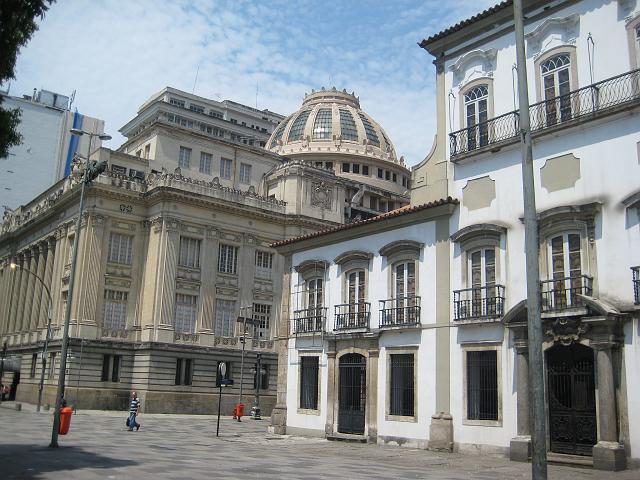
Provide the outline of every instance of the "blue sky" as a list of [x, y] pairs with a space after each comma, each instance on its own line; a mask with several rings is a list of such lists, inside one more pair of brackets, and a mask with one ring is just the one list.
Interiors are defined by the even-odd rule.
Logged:
[[73, 108], [106, 121], [106, 131], [115, 137], [108, 145], [115, 149], [124, 140], [116, 131], [135, 115], [139, 106], [154, 93], [168, 85], [214, 99], [228, 99], [255, 106], [258, 85], [257, 105], [287, 115], [298, 109], [304, 94], [312, 89], [334, 86], [356, 92], [364, 109], [385, 128], [400, 155], [411, 165], [418, 163], [430, 149], [435, 133], [435, 73], [431, 57], [416, 45], [420, 40], [475, 14], [496, 2], [487, 0], [306, 1], [251, 1], [77, 0], [59, 0], [50, 9], [31, 41], [18, 57], [15, 80], [11, 83], [11, 95], [29, 94], [36, 87], [67, 94], [77, 90]]

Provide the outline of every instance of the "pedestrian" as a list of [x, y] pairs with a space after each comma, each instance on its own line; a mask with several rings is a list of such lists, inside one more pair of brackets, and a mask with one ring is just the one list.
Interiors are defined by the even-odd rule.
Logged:
[[136, 418], [139, 412], [141, 404], [140, 400], [139, 400], [135, 391], [132, 391], [130, 404], [129, 431], [133, 431], [134, 426], [137, 432], [140, 428], [140, 424], [136, 422]]

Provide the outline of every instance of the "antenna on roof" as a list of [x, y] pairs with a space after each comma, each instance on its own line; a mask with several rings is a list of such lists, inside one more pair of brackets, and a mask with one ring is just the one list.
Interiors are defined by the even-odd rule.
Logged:
[[198, 64], [196, 73], [193, 86], [192, 93], [193, 94], [194, 94], [197, 81], [199, 72], [199, 64]]

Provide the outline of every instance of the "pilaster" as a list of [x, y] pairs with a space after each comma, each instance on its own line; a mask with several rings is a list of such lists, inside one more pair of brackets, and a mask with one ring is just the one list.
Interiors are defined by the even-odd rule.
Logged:
[[[53, 303], [53, 299], [54, 291], [52, 283], [52, 278], [54, 262], [56, 250], [56, 241], [54, 237], [49, 237], [46, 241], [46, 257], [44, 269], [44, 275], [43, 277], [45, 284], [49, 289], [52, 296], [51, 303]], [[42, 295], [38, 319], [38, 327], [42, 328], [46, 326], [48, 322], [49, 314], [52, 314], [53, 305], [50, 304], [50, 300], [44, 290]]]
[[[80, 314], [77, 322], [76, 333], [77, 337], [94, 336], [97, 323], [99, 300], [102, 296], [99, 287], [104, 268], [103, 253], [105, 222], [106, 218], [102, 215], [93, 214], [87, 218], [87, 225], [83, 234], [83, 246], [82, 257], [79, 257], [79, 266], [83, 273], [76, 293], [80, 299]], [[83, 330], [83, 325], [90, 326], [93, 332]]]
[[377, 410], [378, 402], [378, 377], [379, 349], [369, 349], [369, 362], [367, 374], [369, 378], [369, 393], [367, 396], [368, 401], [367, 410], [369, 412], [368, 419], [368, 438], [372, 443], [376, 443], [377, 439], [377, 422], [378, 414]]
[[140, 319], [140, 324], [143, 331], [142, 341], [146, 341], [153, 340], [153, 330], [157, 321], [156, 306], [159, 301], [155, 301], [159, 296], [158, 288], [162, 280], [161, 274], [162, 270], [160, 266], [164, 257], [164, 253], [161, 248], [163, 231], [162, 222], [162, 217], [155, 217], [145, 222], [145, 227], [149, 229], [146, 263], [144, 269], [141, 298]]
[[215, 286], [218, 257], [218, 231], [212, 227], [207, 227], [201, 251], [201, 300], [202, 309], [199, 318], [200, 323], [199, 328], [199, 333], [209, 334], [213, 334], [215, 295]]
[[20, 278], [17, 294], [17, 304], [16, 313], [12, 330], [17, 333], [22, 331], [23, 326], [22, 321], [25, 309], [25, 304], [27, 285], [29, 274], [23, 270], [29, 268], [31, 257], [30, 251], [25, 251], [22, 255], [18, 270]]
[[517, 338], [514, 342], [514, 349], [516, 353], [516, 365], [517, 411], [517, 436], [511, 439], [510, 446], [510, 460], [526, 462], [529, 460], [531, 453], [531, 422], [529, 406], [529, 368], [528, 343], [526, 338]]
[[47, 299], [47, 294], [43, 287], [44, 279], [44, 274], [46, 259], [48, 252], [47, 243], [46, 241], [39, 244], [38, 252], [39, 254], [37, 264], [37, 269], [36, 273], [40, 280], [33, 278], [36, 282], [34, 291], [32, 312], [31, 313], [30, 326], [29, 328], [32, 332], [36, 330], [39, 322], [41, 305], [43, 296]]
[[157, 326], [174, 326], [174, 313], [176, 282], [177, 265], [179, 249], [180, 233], [180, 224], [178, 220], [174, 218], [165, 217], [163, 220], [163, 236], [162, 240], [163, 252], [159, 282], [160, 289], [158, 298], [160, 303], [156, 305], [156, 311], [160, 313], [156, 321]]
[[52, 325], [61, 325], [61, 315], [63, 283], [62, 281], [63, 271], [68, 255], [67, 249], [68, 239], [66, 226], [60, 226], [55, 233], [55, 246], [52, 270], [51, 291], [53, 299], [52, 318]]
[[337, 354], [335, 341], [329, 341], [327, 351], [327, 417], [325, 427], [325, 435], [334, 435], [336, 407], [337, 386], [336, 385], [336, 358]]

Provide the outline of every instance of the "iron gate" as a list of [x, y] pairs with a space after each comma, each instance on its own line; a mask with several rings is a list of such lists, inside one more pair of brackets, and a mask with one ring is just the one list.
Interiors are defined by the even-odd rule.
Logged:
[[594, 366], [593, 350], [585, 346], [577, 344], [569, 346], [556, 345], [547, 351], [549, 410], [549, 417], [550, 447], [552, 452], [580, 455], [592, 455], [592, 448], [597, 442], [596, 410], [595, 401]]
[[343, 433], [360, 434], [364, 434], [365, 420], [366, 388], [366, 360], [364, 356], [357, 354], [348, 354], [340, 357], [339, 368], [339, 400], [338, 423], [338, 432]]

